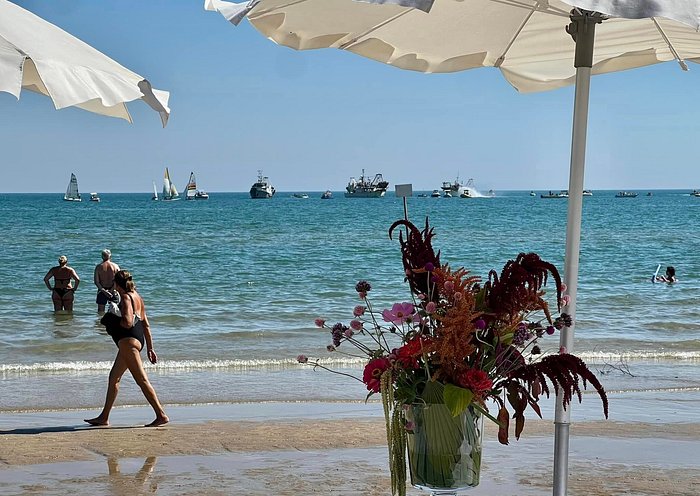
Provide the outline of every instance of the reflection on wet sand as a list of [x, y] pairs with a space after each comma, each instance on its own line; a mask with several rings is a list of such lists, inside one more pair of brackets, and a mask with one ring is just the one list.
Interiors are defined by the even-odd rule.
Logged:
[[110, 494], [118, 496], [132, 496], [140, 494], [156, 493], [158, 489], [157, 480], [151, 479], [149, 483], [150, 476], [154, 470], [157, 459], [154, 455], [146, 458], [142, 466], [136, 474], [122, 474], [120, 470], [119, 459], [114, 457], [107, 458], [107, 462], [109, 474], [109, 480], [112, 486], [112, 490]]

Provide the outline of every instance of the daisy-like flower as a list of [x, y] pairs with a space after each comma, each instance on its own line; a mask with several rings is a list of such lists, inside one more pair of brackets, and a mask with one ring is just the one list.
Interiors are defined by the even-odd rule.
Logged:
[[415, 311], [415, 308], [413, 304], [409, 302], [404, 302], [402, 303], [395, 303], [392, 308], [383, 310], [382, 315], [384, 321], [392, 323], [396, 325], [400, 325], [406, 322], [412, 322]]

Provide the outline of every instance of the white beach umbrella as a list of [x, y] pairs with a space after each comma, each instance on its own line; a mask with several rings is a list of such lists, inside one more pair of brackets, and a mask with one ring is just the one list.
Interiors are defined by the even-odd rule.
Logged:
[[[582, 201], [590, 76], [675, 60], [687, 71], [686, 61], [700, 62], [700, 0], [321, 0], [254, 0], [236, 4], [220, 0], [205, 0], [205, 9], [218, 11], [236, 25], [246, 16], [256, 29], [276, 43], [296, 49], [337, 48], [404, 69], [430, 73], [454, 72], [481, 67], [497, 67], [511, 84], [520, 92], [542, 91], [576, 84], [573, 123], [564, 275], [571, 301], [564, 310], [573, 317], [574, 327], [562, 330], [561, 343], [569, 352], [573, 352], [580, 241]], [[565, 411], [559, 398], [555, 416], [554, 477], [553, 495], [566, 495], [567, 487], [570, 410]]]
[[125, 119], [132, 122], [125, 103], [138, 99], [144, 100], [150, 107], [159, 112], [163, 126], [167, 123], [170, 111], [168, 107], [169, 92], [154, 89], [148, 80], [122, 66], [99, 51], [52, 24], [7, 0], [0, 0], [0, 91], [11, 93], [19, 99], [21, 90], [27, 89], [50, 97], [56, 109], [75, 106], [94, 113]]

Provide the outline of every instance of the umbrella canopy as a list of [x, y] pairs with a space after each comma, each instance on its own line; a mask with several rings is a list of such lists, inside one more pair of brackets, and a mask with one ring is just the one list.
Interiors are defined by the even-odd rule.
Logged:
[[[570, 3], [559, 0], [540, 1], [530, 0], [496, 1], [492, 0], [374, 0], [375, 3], [403, 3], [425, 8], [429, 12], [397, 5], [378, 5], [350, 0], [307, 0], [299, 2], [284, 0], [255, 0], [238, 4], [216, 0], [206, 0], [206, 9], [219, 11], [232, 22], [238, 23], [244, 15], [257, 30], [277, 43], [299, 50], [333, 47], [347, 51], [404, 69], [429, 73], [447, 73], [482, 67], [498, 67], [509, 82], [520, 92], [549, 90], [573, 84], [575, 80], [574, 56], [575, 44], [564, 28], [569, 22]], [[623, 19], [613, 18], [597, 27], [592, 73], [601, 74], [674, 60], [700, 61], [700, 34], [693, 27], [666, 18]], [[572, 2], [581, 7], [595, 7], [605, 3], [624, 7], [625, 2], [608, 0]], [[622, 14], [643, 16], [649, 9], [632, 10], [617, 8]], [[665, 6], [669, 1], [657, 6], [656, 12], [670, 17], [673, 11]], [[640, 8], [646, 2], [626, 2]], [[692, 16], [677, 16], [690, 23]], [[615, 13], [609, 5], [606, 14]]]
[[[277, 43], [301, 50], [329, 47], [345, 50], [404, 69], [426, 72], [452, 72], [481, 67], [498, 67], [506, 79], [517, 89], [524, 92], [554, 89], [576, 83], [572, 137], [564, 276], [571, 301], [563, 310], [572, 316], [574, 325], [562, 330], [560, 342], [569, 352], [573, 351], [581, 226], [582, 202], [590, 76], [675, 60], [686, 70], [686, 60], [700, 62], [700, 0], [452, 0], [253, 0], [238, 4], [217, 0], [205, 0], [205, 9], [219, 11], [235, 25], [246, 16], [257, 30]], [[553, 495], [562, 496], [567, 493], [570, 408], [565, 410], [559, 394], [555, 422]]]
[[167, 122], [170, 111], [168, 107], [169, 92], [154, 89], [148, 80], [122, 66], [99, 51], [52, 24], [6, 0], [0, 0], [0, 91], [11, 93], [19, 99], [21, 90], [26, 89], [49, 96], [57, 109], [75, 106], [91, 112], [132, 121], [125, 102], [141, 99], [160, 114], [163, 127]]

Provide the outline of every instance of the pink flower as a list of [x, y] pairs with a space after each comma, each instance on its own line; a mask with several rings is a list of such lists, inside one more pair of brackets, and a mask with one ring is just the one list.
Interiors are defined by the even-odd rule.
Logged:
[[300, 355], [298, 355], [297, 359], [298, 363], [307, 363], [308, 361], [308, 357], [302, 354]]
[[571, 299], [570, 295], [566, 295], [562, 296], [562, 302], [563, 306], [568, 306], [570, 303]]
[[323, 328], [325, 324], [325, 319], [320, 318], [316, 318], [315, 321], [314, 320], [316, 326], [320, 328]]
[[[358, 331], [362, 330], [363, 324], [361, 321], [357, 320], [352, 320], [350, 323], [350, 327], [355, 330]], [[346, 331], [346, 335], [347, 337], [347, 333]]]
[[566, 289], [568, 289], [566, 284], [562, 283], [561, 286], [561, 291], [564, 292], [568, 290]]
[[559, 354], [566, 354], [567, 352], [567, 348], [563, 346], [561, 346], [559, 350]]
[[359, 297], [363, 300], [366, 299], [367, 293], [365, 292], [359, 291], [361, 292], [358, 292]]
[[396, 303], [392, 306], [391, 310], [387, 309], [383, 310], [382, 314], [384, 321], [392, 323], [399, 326], [405, 322], [411, 322], [415, 311], [414, 304], [407, 302]]
[[437, 307], [437, 305], [432, 301], [431, 301], [426, 304], [425, 311], [429, 314], [430, 314], [434, 313]]
[[353, 311], [353, 315], [356, 317], [358, 317], [364, 315], [366, 308], [366, 307], [362, 305], [358, 305], [354, 307]]
[[444, 283], [444, 289], [451, 292], [452, 291], [454, 290], [454, 282], [449, 280]]
[[363, 373], [363, 381], [366, 385], [368, 390], [375, 393], [379, 392], [381, 387], [381, 375], [392, 366], [390, 362], [387, 358], [378, 358], [370, 361], [366, 366]]
[[423, 293], [420, 293], [419, 295], [418, 293], [418, 299], [420, 300], [424, 300], [428, 297]]

